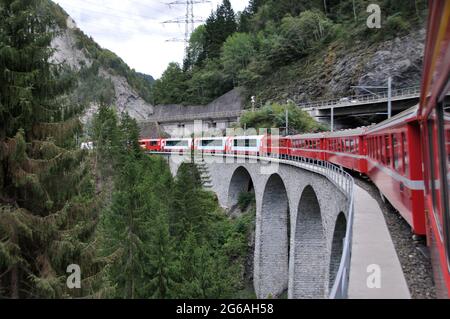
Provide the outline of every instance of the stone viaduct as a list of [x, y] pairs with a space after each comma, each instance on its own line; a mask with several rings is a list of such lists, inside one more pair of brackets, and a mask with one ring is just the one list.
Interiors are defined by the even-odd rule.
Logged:
[[[225, 210], [236, 206], [240, 192], [254, 191], [256, 200], [256, 223], [254, 265], [254, 287], [258, 298], [278, 297], [287, 291], [289, 298], [328, 298], [340, 264], [346, 230], [349, 205], [349, 199], [339, 187], [328, 178], [315, 172], [282, 163], [274, 163], [255, 159], [212, 157], [204, 157], [201, 162], [208, 172], [211, 190], [217, 194], [219, 203]], [[183, 161], [179, 156], [168, 157], [171, 170], [174, 176]]]

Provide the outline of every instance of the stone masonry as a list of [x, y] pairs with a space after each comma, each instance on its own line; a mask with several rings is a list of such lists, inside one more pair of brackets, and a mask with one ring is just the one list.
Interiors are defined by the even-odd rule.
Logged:
[[[287, 289], [289, 298], [327, 298], [331, 288], [330, 278], [334, 280], [342, 249], [340, 245], [345, 234], [345, 220], [347, 215], [348, 203], [346, 197], [333, 183], [323, 176], [291, 165], [268, 163], [260, 161], [215, 157], [204, 157], [211, 179], [212, 190], [216, 193], [221, 206], [226, 209], [232, 208], [236, 204], [239, 193], [246, 190], [251, 179], [254, 188], [256, 200], [256, 223], [254, 269], [254, 287], [258, 298], [280, 297]], [[184, 159], [173, 157], [169, 161], [172, 173], [176, 175], [177, 170]], [[340, 221], [336, 227], [338, 216]]]

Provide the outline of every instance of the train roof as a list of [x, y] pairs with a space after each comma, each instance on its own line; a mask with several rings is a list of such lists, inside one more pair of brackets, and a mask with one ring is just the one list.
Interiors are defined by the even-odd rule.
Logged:
[[370, 127], [367, 132], [368, 133], [375, 133], [383, 129], [390, 127], [396, 126], [400, 124], [402, 124], [415, 120], [417, 120], [419, 108], [419, 104], [416, 105], [390, 118]]
[[313, 139], [324, 138], [326, 135], [325, 131], [320, 133], [315, 133], [301, 134], [290, 136], [289, 136], [286, 138], [293, 139]]
[[219, 140], [226, 139], [228, 138], [227, 136], [223, 137], [225, 136], [219, 136], [221, 137], [217, 136], [211, 137], [204, 136], [202, 137], [197, 137], [194, 139], [199, 140]]
[[338, 137], [353, 136], [357, 136], [365, 134], [368, 129], [368, 127], [358, 127], [360, 128], [350, 129], [340, 130], [332, 132], [327, 133], [327, 137]]
[[241, 136], [232, 136], [233, 139], [259, 139], [264, 138], [264, 135], [251, 135], [245, 136], [247, 135], [243, 135]]
[[186, 137], [182, 138], [168, 138], [163, 140], [170, 141], [185, 140], [192, 140], [192, 138]]

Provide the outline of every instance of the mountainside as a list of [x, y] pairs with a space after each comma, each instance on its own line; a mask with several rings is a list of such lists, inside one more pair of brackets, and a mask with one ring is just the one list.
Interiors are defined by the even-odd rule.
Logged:
[[[208, 18], [205, 25], [197, 28], [190, 39], [187, 57], [183, 65], [171, 64], [154, 86], [155, 103], [166, 104], [179, 103], [206, 104], [234, 87], [246, 87], [246, 105], [250, 106], [250, 97], [255, 95], [257, 107], [272, 102], [285, 103], [288, 99], [298, 103], [338, 98], [366, 92], [354, 90], [353, 86], [387, 86], [388, 76], [392, 76], [394, 89], [419, 85], [421, 77], [427, 7], [426, 1], [354, 0], [313, 1], [299, 0], [250, 0], [247, 8], [239, 14], [235, 14], [228, 0], [223, 0], [223, 4]], [[371, 3], [380, 7], [380, 28], [370, 28], [367, 23], [373, 12], [367, 11]]]
[[357, 41], [350, 46], [339, 43], [335, 43], [311, 56], [279, 69], [256, 83], [253, 89], [258, 101], [262, 103], [269, 101], [279, 101], [284, 102], [288, 99], [292, 99], [297, 103], [302, 103], [325, 99], [332, 99], [357, 94], [368, 94], [362, 90], [354, 90], [351, 86], [386, 86], [388, 77], [391, 76], [393, 89], [416, 86], [420, 83], [422, 68], [423, 53], [425, 37], [425, 29], [421, 28], [416, 32], [385, 41], [368, 44], [363, 41]]
[[58, 17], [58, 31], [50, 46], [55, 50], [51, 62], [61, 63], [71, 68], [76, 74], [78, 85], [70, 97], [75, 101], [85, 105], [86, 112], [81, 121], [87, 122], [102, 103], [115, 106], [118, 112], [128, 112], [131, 117], [137, 120], [146, 120], [153, 112], [151, 87], [154, 80], [152, 76], [136, 72], [128, 67], [119, 57], [109, 50], [101, 48], [93, 39], [85, 35], [77, 26], [74, 20], [58, 5], [49, 2], [51, 12]]

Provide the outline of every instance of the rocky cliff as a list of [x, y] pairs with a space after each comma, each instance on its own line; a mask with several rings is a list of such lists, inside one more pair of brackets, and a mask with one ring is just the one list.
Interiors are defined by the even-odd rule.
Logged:
[[[153, 106], [148, 100], [146, 101], [139, 90], [146, 86], [147, 91], [151, 85], [149, 81], [152, 77], [139, 74], [122, 65], [120, 71], [118, 71], [108, 65], [108, 61], [104, 56], [109, 53], [108, 59], [117, 59], [120, 63], [125, 64], [111, 52], [101, 49], [92, 39], [85, 36], [83, 32], [79, 30], [75, 22], [71, 17], [67, 16], [65, 25], [61, 26], [52, 42], [52, 47], [55, 51], [53, 58], [53, 62], [63, 64], [67, 66], [74, 72], [78, 73], [78, 85], [73, 94], [74, 98], [81, 102], [86, 104], [86, 112], [82, 119], [83, 122], [87, 122], [96, 111], [99, 105], [100, 101], [105, 100], [110, 104], [117, 108], [118, 113], [127, 112], [134, 118], [139, 121], [148, 119], [153, 113]], [[97, 87], [90, 84], [96, 83]]]
[[368, 94], [351, 88], [354, 86], [386, 86], [388, 77], [391, 76], [393, 80], [393, 89], [415, 86], [420, 84], [425, 36], [425, 28], [401, 37], [396, 37], [391, 40], [369, 44], [363, 41], [355, 41], [350, 44], [346, 43], [332, 43], [326, 49], [286, 67], [281, 68], [276, 72], [263, 80], [254, 93], [259, 103], [264, 103], [268, 101], [277, 101], [286, 102], [286, 99], [291, 99], [298, 103], [327, 99], [331, 99], [358, 94]]

